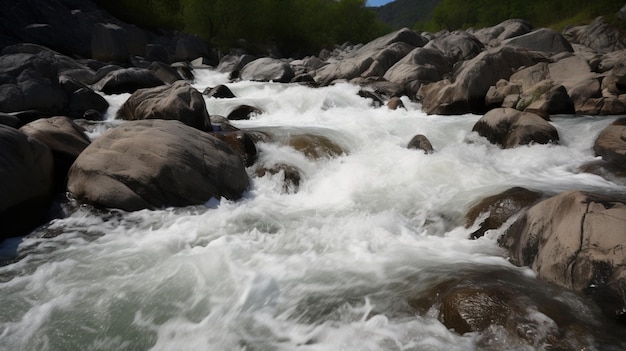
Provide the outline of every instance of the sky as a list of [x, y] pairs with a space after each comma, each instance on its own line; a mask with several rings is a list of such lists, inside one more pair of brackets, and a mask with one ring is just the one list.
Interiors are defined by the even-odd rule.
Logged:
[[367, 0], [366, 5], [369, 6], [381, 6], [393, 1], [394, 0]]

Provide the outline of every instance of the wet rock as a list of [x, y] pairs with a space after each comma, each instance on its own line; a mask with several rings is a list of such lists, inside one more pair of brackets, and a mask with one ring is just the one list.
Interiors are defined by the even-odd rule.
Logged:
[[599, 134], [594, 143], [594, 150], [597, 156], [601, 156], [603, 160], [607, 161], [616, 167], [626, 170], [626, 118], [620, 118], [607, 127]]
[[500, 48], [486, 50], [471, 60], [465, 61], [455, 70], [454, 77], [450, 80], [445, 80], [422, 86], [418, 93], [418, 98], [422, 103], [423, 110], [429, 114], [460, 114], [472, 112], [477, 113], [483, 113], [485, 109], [485, 97], [490, 87], [494, 85], [501, 79], [508, 79], [515, 70], [523, 66], [531, 66], [546, 59], [541, 55], [520, 49], [505, 46]]
[[504, 148], [512, 148], [533, 143], [545, 144], [550, 143], [557, 143], [559, 140], [558, 132], [551, 124], [541, 117], [533, 113], [523, 112], [508, 108], [498, 108], [490, 111], [477, 121], [472, 130], [478, 132], [479, 135], [484, 137], [492, 143], [499, 145]]
[[156, 87], [166, 84], [152, 72], [150, 70], [131, 67], [133, 68], [119, 69], [115, 70], [109, 73], [92, 86], [94, 89], [109, 95], [113, 94], [132, 93], [139, 89]]
[[387, 107], [391, 110], [395, 110], [400, 108], [405, 109], [407, 108], [404, 105], [404, 104], [400, 98], [396, 96], [394, 96], [386, 103]]
[[254, 141], [247, 133], [240, 131], [232, 131], [228, 132], [213, 133], [213, 135], [220, 139], [225, 143], [239, 155], [243, 163], [246, 167], [253, 165], [257, 158], [257, 150]]
[[219, 85], [215, 87], [208, 87], [204, 90], [202, 94], [210, 97], [217, 98], [233, 98], [237, 97], [234, 94], [227, 86], [223, 85]]
[[103, 113], [107, 111], [109, 105], [105, 98], [85, 85], [66, 76], [61, 76], [59, 79], [59, 83], [66, 92], [69, 98], [67, 110], [67, 115], [73, 118], [84, 118], [86, 112], [92, 110], [98, 111], [99, 113]]
[[65, 189], [67, 174], [69, 169], [81, 152], [90, 144], [90, 140], [83, 130], [69, 118], [61, 116], [44, 118], [29, 123], [20, 128], [20, 131], [28, 137], [36, 139], [45, 144], [51, 150], [54, 163], [54, 188], [58, 191], [64, 191]]
[[161, 119], [172, 120], [178, 120], [189, 126], [205, 131], [212, 131], [210, 120], [202, 94], [185, 81], [179, 81], [171, 85], [160, 86], [155, 88], [141, 89], [132, 94], [128, 99], [120, 108], [117, 113], [117, 118], [128, 120]]
[[298, 192], [299, 188], [302, 178], [300, 171], [297, 167], [291, 165], [283, 164], [277, 164], [270, 167], [266, 166], [258, 167], [255, 171], [255, 175], [259, 177], [263, 177], [268, 174], [272, 176], [280, 176], [282, 181], [282, 191], [285, 193], [294, 193]]
[[361, 89], [358, 93], [359, 96], [365, 99], [369, 99], [373, 102], [370, 104], [374, 107], [380, 107], [384, 105], [383, 99], [374, 92], [368, 90]]
[[160, 120], [131, 121], [107, 131], [82, 152], [70, 170], [68, 177], [68, 190], [73, 196], [82, 201], [103, 207], [118, 208], [129, 211], [173, 206], [202, 205], [212, 197], [234, 199], [239, 198], [249, 185], [248, 177], [238, 154], [217, 138], [177, 121]]
[[244, 80], [259, 81], [270, 81], [284, 83], [289, 83], [295, 76], [294, 72], [289, 64], [281, 60], [269, 58], [260, 58], [247, 64], [241, 69], [239, 77]]
[[514, 187], [495, 195], [487, 197], [471, 207], [465, 217], [465, 227], [468, 228], [475, 224], [475, 221], [482, 215], [487, 214], [487, 216], [479, 226], [479, 228], [470, 235], [470, 239], [476, 239], [483, 236], [487, 230], [500, 228], [509, 218], [537, 202], [542, 197], [541, 193], [536, 192], [520, 187]]
[[214, 132], [229, 131], [239, 131], [239, 129], [233, 126], [227, 118], [223, 116], [217, 115], [211, 115], [210, 118], [211, 124]]
[[46, 145], [36, 139], [27, 136], [21, 133], [16, 129], [0, 124], [0, 177], [0, 236], [0, 240], [9, 237], [23, 235], [42, 223], [52, 199], [53, 171], [53, 162], [52, 153]]
[[423, 47], [427, 49], [430, 48], [438, 50], [454, 62], [465, 61], [473, 58], [479, 54], [484, 49], [484, 45], [473, 35], [464, 31], [454, 31], [456, 32], [447, 33], [436, 38]]
[[434, 152], [434, 150], [430, 141], [425, 135], [419, 134], [413, 137], [409, 142], [407, 146], [408, 149], [416, 149], [424, 151], [425, 154], [430, 154]]
[[255, 107], [247, 105], [240, 105], [230, 112], [227, 116], [228, 120], [248, 120], [253, 116], [258, 115], [263, 113], [261, 110]]
[[313, 159], [328, 158], [336, 157], [346, 153], [342, 148], [326, 136], [314, 134], [301, 134], [299, 135], [293, 135], [288, 137], [286, 144], [301, 152], [306, 156]]
[[626, 244], [626, 199], [579, 191], [569, 191], [543, 201], [533, 206], [506, 231], [499, 241], [502, 246], [508, 249], [513, 263], [520, 266], [530, 266], [538, 275], [540, 279], [591, 295], [603, 310], [606, 315], [613, 319], [622, 317], [626, 310], [626, 298], [623, 293], [623, 288], [626, 284], [626, 256], [622, 251]]
[[531, 32], [502, 41], [502, 45], [515, 47], [552, 54], [564, 52], [574, 52], [573, 48], [563, 35], [551, 29], [546, 28], [542, 28]]

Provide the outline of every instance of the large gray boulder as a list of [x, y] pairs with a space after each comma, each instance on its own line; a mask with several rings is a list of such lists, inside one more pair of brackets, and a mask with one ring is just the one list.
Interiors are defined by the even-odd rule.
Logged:
[[495, 26], [484, 28], [476, 31], [472, 34], [486, 46], [494, 47], [499, 45], [504, 40], [528, 33], [533, 29], [532, 25], [527, 21], [519, 19], [509, 19]]
[[22, 235], [42, 223], [50, 204], [53, 179], [53, 159], [49, 148], [41, 142], [25, 135], [13, 128], [0, 124], [0, 195], [0, 240], [7, 237]]
[[399, 84], [404, 87], [413, 97], [417, 92], [422, 84], [435, 82], [440, 80], [452, 70], [452, 61], [439, 50], [435, 49], [421, 48], [416, 48], [386, 71], [383, 78], [391, 82]]
[[235, 151], [215, 137], [177, 121], [157, 120], [129, 121], [106, 132], [82, 152], [70, 170], [68, 177], [68, 190], [74, 197], [97, 206], [122, 209], [129, 211], [177, 206], [201, 205], [213, 197], [218, 198], [238, 199], [249, 186], [248, 176], [240, 158]]
[[54, 185], [57, 190], [64, 190], [68, 171], [78, 156], [91, 142], [89, 138], [82, 129], [74, 121], [67, 117], [57, 116], [58, 117], [43, 118], [29, 123], [21, 127], [20, 131], [27, 136], [42, 142], [51, 150], [54, 162]]
[[606, 23], [606, 21], [601, 17], [597, 17], [591, 24], [587, 25], [571, 27], [564, 30], [564, 35], [570, 42], [582, 45], [590, 48], [599, 53], [606, 54], [614, 51], [621, 50], [626, 48], [626, 36], [616, 28]]
[[270, 81], [284, 83], [290, 82], [295, 75], [290, 65], [284, 61], [267, 57], [255, 60], [247, 64], [241, 69], [239, 77], [244, 80], [259, 81]]
[[498, 108], [490, 111], [475, 123], [472, 131], [476, 131], [479, 135], [484, 137], [492, 143], [500, 146], [504, 148], [513, 148], [522, 145], [527, 145], [532, 143], [545, 144], [559, 142], [559, 137], [556, 128], [543, 118], [535, 114], [527, 112], [523, 112], [510, 108]]
[[531, 66], [546, 59], [543, 55], [518, 48], [503, 46], [498, 48], [486, 50], [471, 60], [465, 61], [457, 68], [451, 80], [445, 80], [422, 86], [419, 91], [417, 97], [422, 103], [422, 109], [429, 114], [460, 114], [472, 112], [477, 113], [483, 113], [485, 109], [485, 97], [491, 86], [495, 85], [501, 79], [508, 79], [515, 70], [524, 66]]
[[151, 71], [147, 69], [132, 67], [131, 68], [117, 69], [110, 72], [96, 83], [93, 85], [93, 89], [97, 90], [109, 95], [113, 94], [132, 93], [139, 89], [155, 87], [166, 84]]
[[571, 45], [563, 35], [551, 29], [546, 28], [542, 28], [523, 35], [515, 37], [502, 41], [502, 45], [523, 48], [534, 51], [538, 51], [553, 54], [565, 52], [572, 52], [574, 51]]
[[210, 120], [202, 94], [185, 81], [177, 81], [174, 84], [145, 89], [140, 89], [133, 93], [117, 112], [117, 118], [121, 119], [130, 120], [160, 119], [171, 120], [179, 120], [187, 125], [203, 131], [212, 131]]
[[535, 271], [540, 279], [581, 292], [589, 293], [601, 306], [607, 315], [623, 318], [626, 310], [626, 297], [623, 292], [626, 281], [626, 256], [622, 250], [626, 245], [626, 199], [606, 196], [582, 191], [569, 191], [543, 201], [533, 206], [510, 227], [500, 239], [500, 244], [509, 250], [511, 261], [518, 266], [528, 266]]
[[48, 113], [62, 113], [68, 106], [68, 96], [58, 82], [58, 72], [54, 56], [45, 52], [37, 54], [12, 54], [0, 56], [0, 112], [11, 112], [27, 110], [36, 110]]
[[470, 33], [463, 31], [454, 31], [456, 32], [447, 33], [439, 36], [427, 43], [424, 47], [436, 49], [440, 51], [454, 62], [469, 60], [478, 55], [484, 48], [483, 43]]
[[405, 28], [374, 40], [361, 47], [344, 58], [336, 62], [331, 62], [317, 70], [314, 77], [317, 82], [324, 84], [329, 84], [335, 80], [340, 79], [350, 80], [357, 77], [378, 76], [383, 76], [387, 70], [412, 50], [416, 47], [422, 47], [427, 43], [427, 39], [411, 30]]
[[626, 170], [626, 118], [620, 118], [604, 129], [597, 137], [594, 144], [594, 150], [597, 155], [602, 157], [606, 161], [619, 168]]

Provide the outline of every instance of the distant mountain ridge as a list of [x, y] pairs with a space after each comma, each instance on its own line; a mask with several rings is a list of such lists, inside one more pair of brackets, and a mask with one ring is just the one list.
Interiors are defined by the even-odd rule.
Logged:
[[397, 29], [405, 27], [412, 28], [416, 22], [430, 20], [435, 6], [443, 0], [397, 0], [380, 7], [374, 8], [377, 14], [377, 18], [388, 25], [393, 29]]

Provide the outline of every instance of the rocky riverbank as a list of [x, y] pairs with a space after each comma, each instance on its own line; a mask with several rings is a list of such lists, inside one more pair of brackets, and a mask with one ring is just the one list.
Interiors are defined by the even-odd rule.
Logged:
[[[562, 34], [546, 28], [536, 28], [522, 20], [509, 20], [493, 27], [470, 31], [418, 33], [406, 28], [362, 45], [348, 45], [298, 60], [242, 54], [218, 55], [195, 37], [178, 33], [157, 34], [117, 21], [88, 1], [33, 1], [3, 3], [0, 67], [0, 180], [0, 237], [21, 236], [56, 216], [63, 216], [53, 204], [63, 201], [66, 190], [72, 199], [101, 208], [133, 210], [204, 204], [213, 197], [238, 200], [250, 184], [246, 168], [254, 165], [256, 154], [254, 140], [277, 141], [271, 132], [244, 133], [227, 122], [264, 112], [253, 106], [243, 106], [226, 118], [208, 112], [202, 94], [190, 85], [194, 70], [213, 67], [237, 79], [280, 82], [318, 86], [347, 81], [362, 86], [361, 96], [380, 108], [402, 96], [419, 102], [428, 114], [484, 114], [472, 130], [505, 149], [533, 143], [559, 143], [558, 131], [550, 124], [550, 115], [626, 115], [626, 35], [599, 18], [589, 25], [567, 28]], [[480, 233], [510, 224], [501, 241], [515, 264], [532, 267], [540, 278], [594, 297], [609, 317], [624, 322], [626, 311], [626, 194], [594, 194], [586, 192], [529, 195], [522, 190], [522, 197], [515, 191], [481, 204], [468, 215], [468, 227], [479, 217], [487, 226]], [[580, 165], [580, 172], [593, 172], [619, 184], [626, 184], [626, 122], [620, 118], [599, 135], [593, 148], [600, 159], [594, 164]], [[90, 140], [79, 125], [103, 119], [109, 105], [102, 95], [132, 93], [117, 114], [118, 119], [129, 121], [111, 129], [95, 140]], [[304, 150], [329, 150], [330, 155], [342, 154], [341, 148], [316, 136], [287, 141]], [[220, 99], [235, 96], [224, 87], [204, 91]], [[427, 153], [433, 152], [426, 135], [420, 137]], [[271, 172], [260, 168], [255, 174]]]

